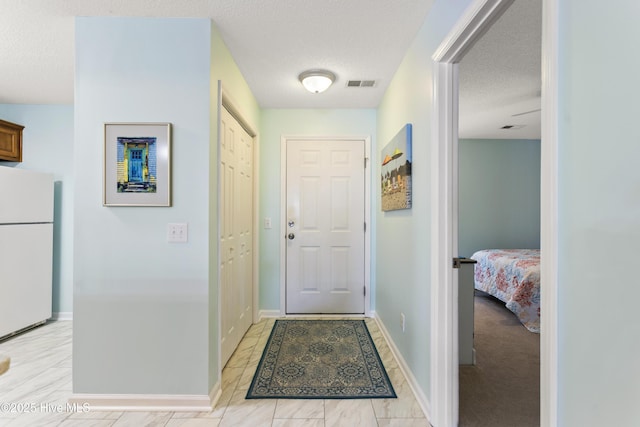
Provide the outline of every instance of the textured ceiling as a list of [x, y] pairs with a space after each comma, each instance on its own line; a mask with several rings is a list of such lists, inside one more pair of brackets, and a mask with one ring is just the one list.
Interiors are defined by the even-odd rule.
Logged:
[[[433, 0], [101, 0], [0, 0], [0, 103], [47, 104], [73, 104], [74, 16], [207, 17], [214, 21], [260, 105], [266, 108], [376, 108], [393, 75], [420, 27]], [[540, 108], [540, 0], [515, 0], [514, 4], [466, 56], [461, 63], [460, 136], [465, 137], [539, 138], [539, 113], [512, 116]], [[298, 73], [311, 68], [327, 68], [338, 76], [337, 83], [322, 95], [308, 94], [297, 80]], [[374, 88], [347, 88], [346, 81], [359, 79], [376, 80]], [[526, 126], [507, 132], [497, 129], [505, 125]]]
[[[542, 0], [516, 0], [502, 16], [462, 59], [459, 69], [460, 110], [459, 137], [464, 138], [540, 139], [541, 105], [541, 38]], [[504, 126], [514, 126], [510, 129], [500, 129]]]
[[[261, 106], [275, 108], [372, 108], [377, 106], [387, 86], [424, 19], [432, 0], [241, 0], [102, 0], [0, 0], [0, 103], [73, 103], [74, 16], [209, 17], [215, 22], [240, 69]], [[297, 78], [299, 73], [310, 68], [325, 68], [334, 72], [338, 79], [335, 85], [322, 95], [312, 95], [302, 90]], [[346, 88], [347, 79], [374, 79], [378, 82], [374, 88]]]

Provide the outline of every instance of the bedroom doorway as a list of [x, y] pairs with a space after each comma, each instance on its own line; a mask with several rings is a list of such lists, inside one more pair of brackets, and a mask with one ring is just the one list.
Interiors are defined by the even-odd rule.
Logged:
[[[481, 425], [534, 427], [540, 425], [540, 274], [540, 229], [541, 45], [541, 0], [512, 3], [459, 62], [459, 114], [457, 151], [458, 163], [457, 243], [459, 257], [472, 258], [478, 264], [462, 265], [458, 280], [459, 346], [459, 426]], [[478, 273], [474, 284], [473, 268]]]
[[[458, 426], [459, 395], [458, 342], [458, 270], [452, 267], [452, 259], [458, 255], [457, 215], [458, 145], [458, 90], [459, 62], [512, 4], [514, 0], [474, 0], [431, 57], [434, 61], [434, 128], [432, 150], [432, 201], [434, 208], [432, 226], [432, 297], [432, 336], [431, 340], [432, 406], [431, 423], [435, 426]], [[557, 120], [558, 78], [557, 74], [558, 18], [557, 6], [553, 1], [542, 0], [544, 6], [542, 14], [542, 60], [543, 68], [541, 90], [541, 169], [545, 173], [541, 175], [540, 206], [540, 246], [542, 258], [540, 274], [544, 292], [541, 293], [541, 304], [544, 308], [540, 340], [540, 425], [553, 425], [557, 417], [557, 230], [558, 199], [557, 178]]]

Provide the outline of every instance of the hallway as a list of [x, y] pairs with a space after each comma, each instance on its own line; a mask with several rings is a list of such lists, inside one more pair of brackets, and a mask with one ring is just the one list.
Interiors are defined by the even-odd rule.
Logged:
[[11, 357], [11, 369], [0, 378], [0, 402], [35, 405], [35, 410], [10, 413], [0, 407], [0, 425], [9, 427], [22, 426], [132, 426], [175, 427], [179, 426], [316, 427], [358, 426], [367, 427], [425, 427], [429, 426], [404, 376], [373, 319], [365, 320], [399, 399], [300, 400], [274, 399], [248, 400], [244, 399], [275, 319], [266, 319], [252, 326], [229, 361], [222, 374], [223, 394], [211, 412], [108, 412], [79, 407], [74, 411], [54, 410], [59, 405], [64, 408], [71, 392], [72, 321], [56, 321], [0, 343], [0, 352]]

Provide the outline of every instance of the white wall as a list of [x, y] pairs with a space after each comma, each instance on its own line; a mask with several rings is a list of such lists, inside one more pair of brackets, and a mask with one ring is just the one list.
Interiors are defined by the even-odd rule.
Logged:
[[469, 139], [459, 141], [459, 180], [458, 255], [469, 258], [476, 250], [495, 248], [540, 248], [540, 140], [505, 140]]
[[74, 110], [72, 105], [34, 105], [0, 104], [0, 119], [23, 125], [23, 159], [22, 163], [0, 162], [0, 167], [14, 167], [52, 173], [55, 181], [53, 282], [52, 312], [67, 316], [72, 312], [73, 288], [73, 190], [74, 183], [73, 170], [73, 142]]
[[634, 267], [640, 256], [640, 136], [637, 99], [640, 94], [640, 57], [638, 50], [640, 7], [636, 0], [622, 0], [606, 4], [593, 0], [568, 0], [560, 2], [559, 87], [559, 215], [558, 294], [559, 328], [559, 426], [597, 425], [640, 426], [640, 363], [640, 323], [638, 316], [640, 288]]
[[[272, 218], [272, 229], [260, 228], [260, 309], [265, 310], [280, 310], [280, 245], [283, 234], [280, 222], [281, 201], [280, 197], [281, 175], [281, 136], [371, 136], [372, 147], [376, 146], [375, 138], [376, 128], [376, 111], [372, 109], [263, 109], [261, 118], [260, 179], [260, 225], [264, 217]], [[377, 187], [372, 180], [372, 187]], [[376, 283], [373, 276], [371, 282]], [[372, 258], [372, 265], [376, 264]], [[371, 167], [370, 173], [374, 173]]]
[[[211, 21], [203, 19], [76, 18], [75, 119], [74, 286], [73, 389], [75, 393], [138, 394], [181, 394], [206, 395], [209, 391], [208, 305], [209, 193]], [[103, 122], [169, 122], [173, 123], [172, 156], [172, 207], [102, 207]], [[186, 222], [189, 227], [189, 242], [185, 244], [167, 244], [166, 227], [169, 222]]]

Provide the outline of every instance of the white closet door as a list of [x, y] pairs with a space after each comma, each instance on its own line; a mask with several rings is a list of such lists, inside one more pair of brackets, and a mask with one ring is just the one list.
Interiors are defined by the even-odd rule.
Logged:
[[253, 289], [253, 193], [253, 139], [227, 110], [223, 108], [221, 122], [222, 139], [221, 144], [221, 233], [220, 240], [221, 303], [222, 335], [221, 340], [222, 362], [224, 366], [252, 323]]

